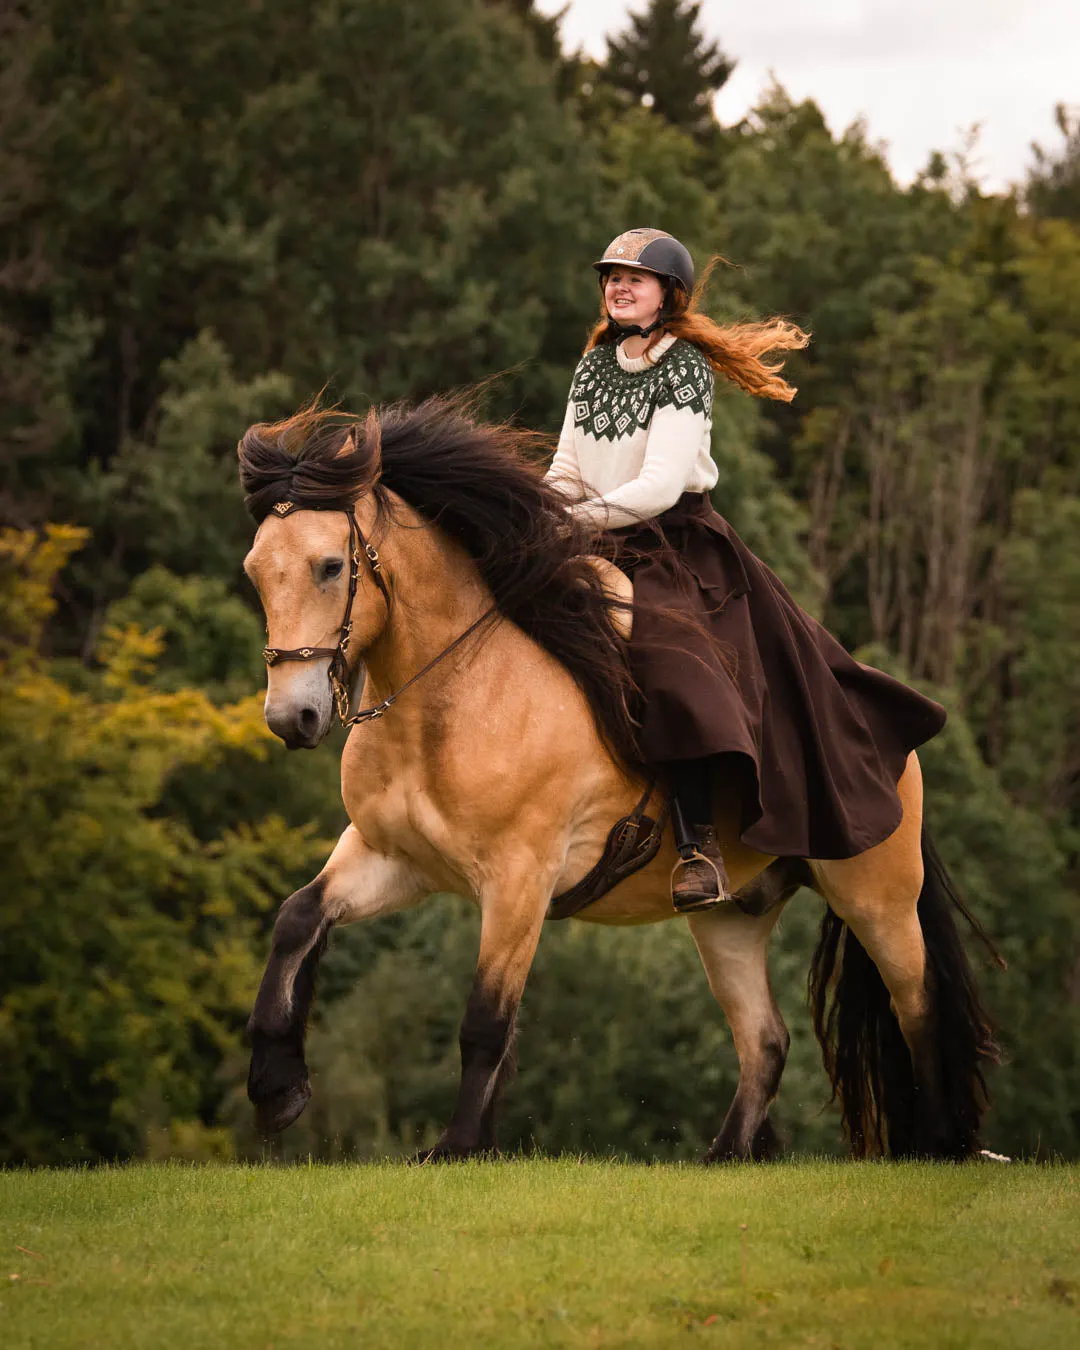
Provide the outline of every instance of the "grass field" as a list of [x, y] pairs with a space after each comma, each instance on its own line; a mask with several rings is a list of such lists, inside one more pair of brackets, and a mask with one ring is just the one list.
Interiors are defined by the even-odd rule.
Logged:
[[685, 1346], [690, 1335], [707, 1344], [736, 1347], [1046, 1347], [1080, 1347], [1080, 1168], [1019, 1165], [901, 1166], [817, 1162], [714, 1169], [553, 1160], [415, 1169], [398, 1165], [266, 1167], [145, 1166], [0, 1175], [0, 1230], [4, 1244], [0, 1343], [5, 1349], [87, 1347], [242, 1347], [257, 1350], [339, 1346], [468, 1348]]

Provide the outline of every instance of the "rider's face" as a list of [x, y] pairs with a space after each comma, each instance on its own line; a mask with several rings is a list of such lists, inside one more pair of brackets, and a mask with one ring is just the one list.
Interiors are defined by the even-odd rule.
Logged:
[[608, 313], [620, 324], [647, 327], [659, 317], [664, 297], [664, 289], [660, 278], [651, 272], [629, 267], [613, 267], [607, 274], [604, 287], [604, 299]]

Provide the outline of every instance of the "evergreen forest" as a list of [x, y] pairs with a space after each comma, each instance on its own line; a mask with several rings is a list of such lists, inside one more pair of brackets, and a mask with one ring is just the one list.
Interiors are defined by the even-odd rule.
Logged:
[[[251, 422], [288, 413], [318, 393], [353, 409], [487, 382], [486, 411], [554, 434], [598, 297], [590, 263], [617, 232], [642, 223], [670, 230], [702, 261], [719, 253], [707, 306], [720, 320], [786, 314], [814, 335], [789, 368], [800, 395], [789, 408], [720, 389], [714, 419], [717, 508], [850, 649], [945, 702], [950, 725], [923, 753], [929, 826], [961, 889], [1009, 963], [1004, 973], [971, 947], [1004, 1047], [985, 1142], [1002, 1153], [1080, 1158], [1080, 117], [1062, 104], [1055, 143], [1033, 148], [1027, 177], [1005, 193], [984, 192], [964, 151], [934, 153], [913, 183], [899, 184], [862, 125], [830, 129], [817, 106], [773, 86], [739, 125], [718, 125], [711, 102], [738, 60], [688, 0], [641, 0], [601, 62], [573, 53], [531, 0], [95, 0], [17, 0], [0, 10], [0, 1163], [38, 1165], [130, 1158], [260, 1156], [246, 1099], [244, 1031], [278, 903], [317, 872], [344, 823], [337, 781], [340, 733], [313, 755], [289, 755], [262, 723], [262, 617], [240, 565], [252, 534], [237, 482], [235, 441]], [[503, 1147], [690, 1159], [713, 1137], [736, 1082], [735, 1051], [682, 923], [628, 932], [553, 925], [545, 934], [522, 1009], [518, 1076], [504, 1103]], [[475, 960], [479, 924], [468, 902], [444, 895], [413, 913], [334, 933], [309, 1038], [316, 1097], [280, 1146], [285, 1155], [365, 1158], [404, 1154], [434, 1139], [457, 1092], [457, 1031]], [[789, 1149], [836, 1153], [842, 1142], [804, 1000], [821, 901], [801, 893], [784, 917], [771, 968], [794, 1042], [774, 1117]]]

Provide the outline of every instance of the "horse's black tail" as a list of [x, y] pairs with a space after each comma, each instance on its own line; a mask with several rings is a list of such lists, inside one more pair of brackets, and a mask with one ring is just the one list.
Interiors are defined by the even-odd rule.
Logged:
[[992, 1025], [982, 1003], [952, 914], [954, 907], [965, 916], [1000, 965], [1004, 965], [984, 931], [959, 898], [925, 828], [921, 837], [925, 876], [917, 908], [927, 953], [927, 979], [931, 997], [931, 1015], [924, 1053], [932, 1058], [920, 1078], [935, 1085], [918, 1095], [912, 1058], [890, 1006], [888, 991], [869, 955], [844, 923], [829, 908], [824, 918], [808, 979], [815, 1031], [855, 1157], [888, 1151], [894, 1156], [968, 1157], [977, 1150], [979, 1123], [988, 1103], [983, 1068], [998, 1058]]

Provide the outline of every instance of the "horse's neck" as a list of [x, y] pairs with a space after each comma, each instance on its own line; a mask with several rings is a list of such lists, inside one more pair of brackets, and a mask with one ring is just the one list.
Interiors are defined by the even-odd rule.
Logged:
[[396, 498], [391, 513], [392, 524], [380, 550], [390, 572], [393, 599], [388, 623], [381, 637], [369, 648], [364, 657], [369, 684], [366, 697], [380, 699], [392, 693], [453, 643], [493, 605], [492, 595], [467, 551]]

